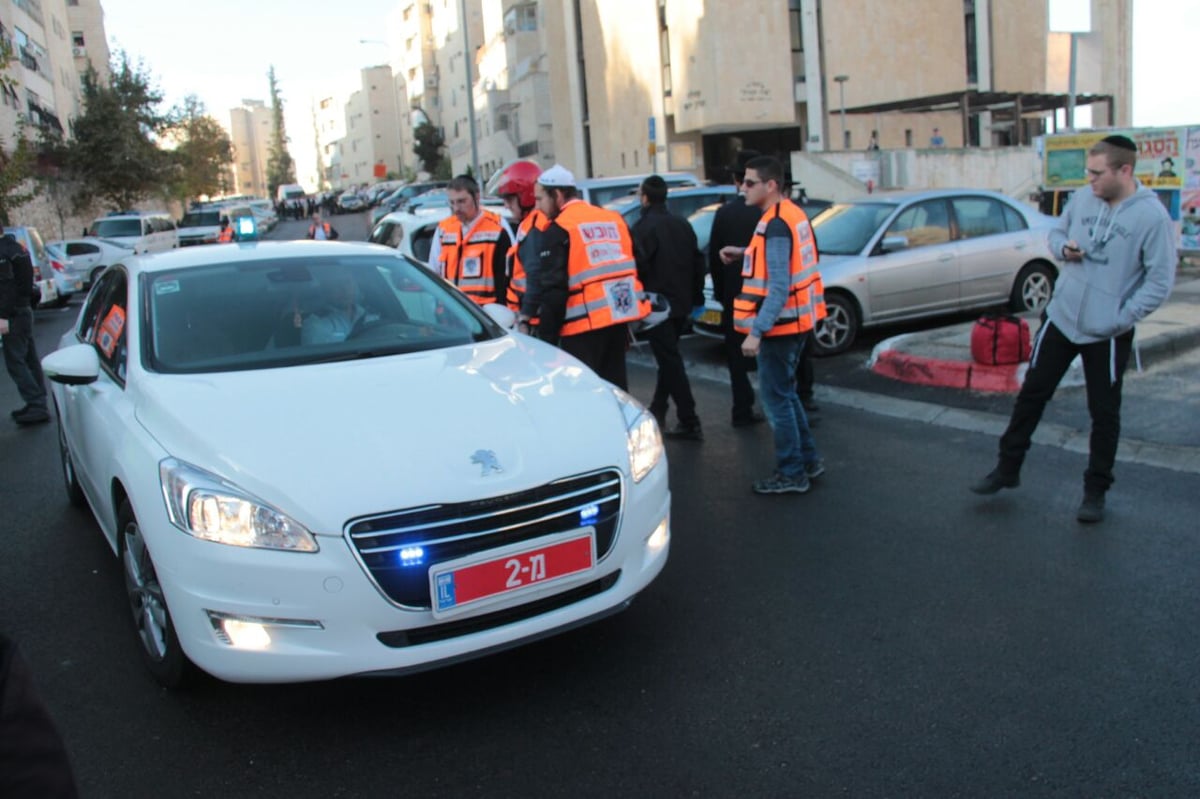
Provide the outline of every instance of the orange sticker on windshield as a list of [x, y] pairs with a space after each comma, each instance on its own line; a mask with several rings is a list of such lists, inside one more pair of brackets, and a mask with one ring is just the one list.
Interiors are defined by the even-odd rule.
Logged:
[[96, 340], [97, 345], [106, 358], [111, 358], [122, 333], [125, 323], [125, 314], [124, 309], [118, 306], [113, 306], [105, 317], [97, 333]]

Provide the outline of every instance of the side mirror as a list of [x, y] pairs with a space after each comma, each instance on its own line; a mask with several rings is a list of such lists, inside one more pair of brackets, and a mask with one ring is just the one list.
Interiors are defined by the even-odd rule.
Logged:
[[94, 347], [88, 344], [75, 344], [53, 352], [42, 359], [42, 366], [46, 377], [55, 382], [66, 385], [87, 385], [97, 381], [100, 369], [100, 362]]
[[881, 252], [884, 253], [902, 251], [908, 249], [908, 240], [906, 236], [900, 235], [891, 235], [884, 237], [881, 243]]
[[512, 330], [515, 326], [517, 317], [515, 312], [509, 308], [495, 303], [491, 303], [483, 306], [483, 311], [495, 322], [503, 328], [507, 330]]

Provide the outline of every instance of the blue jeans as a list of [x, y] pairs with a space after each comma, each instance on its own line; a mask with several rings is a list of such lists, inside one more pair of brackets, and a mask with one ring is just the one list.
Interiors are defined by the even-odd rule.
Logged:
[[816, 464], [819, 457], [804, 409], [796, 392], [796, 370], [807, 337], [797, 335], [764, 337], [761, 341], [757, 361], [761, 404], [773, 429], [776, 457], [776, 471], [785, 477], [796, 478], [803, 474], [806, 465]]

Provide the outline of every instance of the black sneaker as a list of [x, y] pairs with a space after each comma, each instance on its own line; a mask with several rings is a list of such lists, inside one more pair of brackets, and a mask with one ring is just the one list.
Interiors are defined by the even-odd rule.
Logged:
[[29, 407], [19, 414], [13, 416], [14, 420], [20, 425], [31, 425], [45, 423], [49, 421], [50, 417], [47, 410], [43, 408], [39, 408]]
[[813, 413], [818, 412], [820, 408], [812, 397], [807, 398], [801, 398], [801, 403], [806, 412]]
[[811, 480], [819, 477], [824, 474], [826, 470], [823, 459], [818, 459], [817, 461], [805, 465], [805, 476]]
[[679, 423], [675, 427], [665, 430], [663, 433], [664, 437], [671, 439], [684, 439], [689, 440], [702, 441], [704, 437], [700, 423], [698, 421], [687, 424]]
[[998, 470], [994, 470], [985, 477], [970, 486], [970, 490], [976, 494], [987, 495], [996, 494], [1001, 488], [1016, 488], [1020, 485], [1019, 475], [1002, 473]]
[[759, 424], [766, 421], [766, 417], [761, 413], [752, 409], [748, 414], [740, 415], [732, 417], [732, 427], [744, 427]]
[[24, 414], [30, 410], [30, 405], [26, 405], [20, 409], [12, 410], [9, 415], [14, 419]]
[[776, 473], [770, 477], [756, 481], [752, 484], [752, 489], [755, 493], [766, 494], [804, 493], [810, 490], [811, 484], [809, 478], [803, 473], [796, 478], [789, 477]]
[[1077, 511], [1077, 521], [1084, 523], [1096, 523], [1103, 520], [1105, 513], [1105, 498], [1103, 494], [1086, 493]]

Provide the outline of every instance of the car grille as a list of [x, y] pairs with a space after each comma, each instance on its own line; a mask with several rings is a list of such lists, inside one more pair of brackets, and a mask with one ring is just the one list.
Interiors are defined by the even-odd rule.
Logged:
[[[621, 509], [621, 474], [614, 469], [561, 479], [526, 491], [460, 503], [431, 505], [351, 520], [347, 525], [349, 540], [376, 584], [394, 603], [414, 609], [431, 608], [428, 572], [433, 565], [495, 548], [585, 526], [595, 527], [597, 561], [606, 556], [614, 542]], [[402, 562], [401, 551], [409, 555], [408, 563]]]

